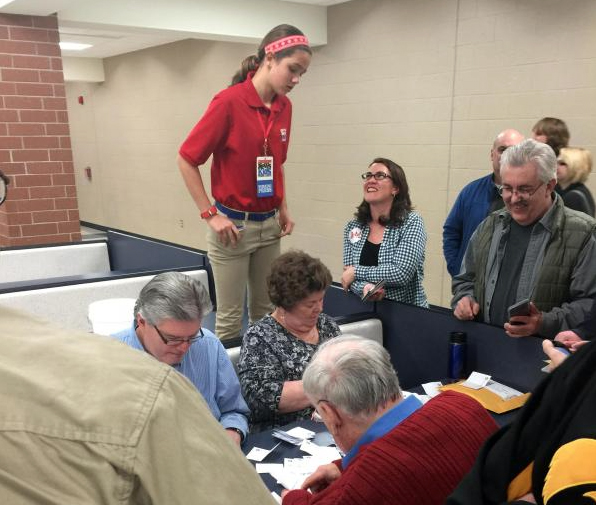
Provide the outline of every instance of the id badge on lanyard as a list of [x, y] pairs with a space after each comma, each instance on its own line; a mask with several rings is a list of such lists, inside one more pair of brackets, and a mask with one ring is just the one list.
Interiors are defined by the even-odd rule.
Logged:
[[256, 161], [256, 193], [258, 198], [269, 197], [274, 196], [274, 161], [273, 156], [268, 156], [268, 136], [273, 124], [273, 118], [271, 118], [267, 126], [265, 126], [261, 113], [257, 110], [258, 117], [261, 124], [264, 136], [263, 152], [263, 156], [257, 156]]

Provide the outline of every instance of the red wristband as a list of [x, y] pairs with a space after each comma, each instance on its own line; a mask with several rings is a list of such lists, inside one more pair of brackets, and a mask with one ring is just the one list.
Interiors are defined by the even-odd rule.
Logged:
[[208, 209], [200, 213], [200, 217], [203, 219], [206, 219], [213, 216], [217, 214], [217, 208], [213, 205]]

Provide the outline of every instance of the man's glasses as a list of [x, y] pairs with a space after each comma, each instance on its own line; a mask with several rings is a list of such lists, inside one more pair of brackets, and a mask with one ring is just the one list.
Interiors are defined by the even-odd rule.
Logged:
[[361, 175], [362, 179], [365, 180], [369, 180], [373, 178], [378, 181], [383, 181], [381, 180], [389, 179], [393, 180], [391, 176], [391, 175], [388, 174], [383, 172], [378, 172], [374, 173], [370, 172], [366, 172], [362, 174]]
[[7, 192], [7, 188], [10, 182], [9, 178], [6, 175], [0, 171], [0, 204], [1, 204], [6, 200]]
[[199, 334], [188, 338], [170, 337], [165, 337], [157, 327], [157, 326], [153, 325], [153, 326], [157, 332], [163, 343], [169, 346], [176, 346], [185, 343], [192, 344], [204, 336], [202, 329], [203, 328], [199, 328]]
[[507, 198], [515, 194], [522, 199], [528, 199], [536, 193], [539, 188], [546, 183], [540, 183], [535, 189], [530, 188], [532, 187], [523, 186], [515, 189], [509, 186], [502, 186], [498, 188], [498, 192], [502, 197]]

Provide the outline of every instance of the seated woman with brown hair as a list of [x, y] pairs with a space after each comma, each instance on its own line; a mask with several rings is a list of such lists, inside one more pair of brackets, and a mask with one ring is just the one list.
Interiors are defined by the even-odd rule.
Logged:
[[255, 432], [286, 424], [298, 419], [309, 418], [312, 413], [311, 405], [304, 392], [302, 382], [303, 371], [319, 344], [340, 334], [339, 328], [332, 318], [322, 313], [323, 297], [332, 280], [330, 271], [321, 261], [301, 251], [290, 251], [277, 258], [273, 263], [268, 282], [269, 298], [276, 308], [273, 312], [248, 327], [243, 339], [238, 366], [238, 371], [243, 393], [251, 411], [251, 430]]

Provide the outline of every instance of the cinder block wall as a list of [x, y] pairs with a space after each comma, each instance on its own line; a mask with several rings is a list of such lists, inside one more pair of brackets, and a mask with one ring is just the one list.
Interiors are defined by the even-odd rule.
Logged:
[[[552, 0], [355, 0], [328, 8], [328, 45], [316, 49], [312, 63], [302, 82], [290, 95], [294, 108], [292, 139], [286, 170], [289, 206], [298, 228], [282, 242], [284, 248], [298, 247], [322, 258], [338, 280], [342, 267], [342, 229], [362, 197], [360, 175], [375, 156], [391, 157], [405, 168], [415, 208], [423, 216], [428, 234], [425, 287], [431, 303], [448, 305], [450, 282], [442, 255], [442, 224], [462, 185], [490, 171], [489, 150], [496, 133], [511, 126], [527, 134], [537, 119], [549, 115], [563, 118], [571, 128], [571, 144], [596, 150], [596, 1], [575, 0], [570, 4]], [[105, 60], [106, 82], [95, 85], [72, 83], [67, 85], [81, 213], [84, 219], [206, 249], [205, 229], [174, 165], [178, 146], [201, 115], [214, 93], [226, 86], [243, 57], [256, 51], [252, 45], [187, 41]], [[83, 167], [92, 163], [95, 175], [91, 183], [84, 178]], [[76, 96], [85, 94], [86, 106], [77, 105]], [[592, 176], [587, 185], [596, 191]], [[201, 169], [208, 183], [207, 167]]]
[[80, 240], [79, 214], [76, 193], [61, 56], [56, 17], [0, 15], [0, 168], [10, 179], [9, 198], [0, 209], [0, 245], [25, 245]]

